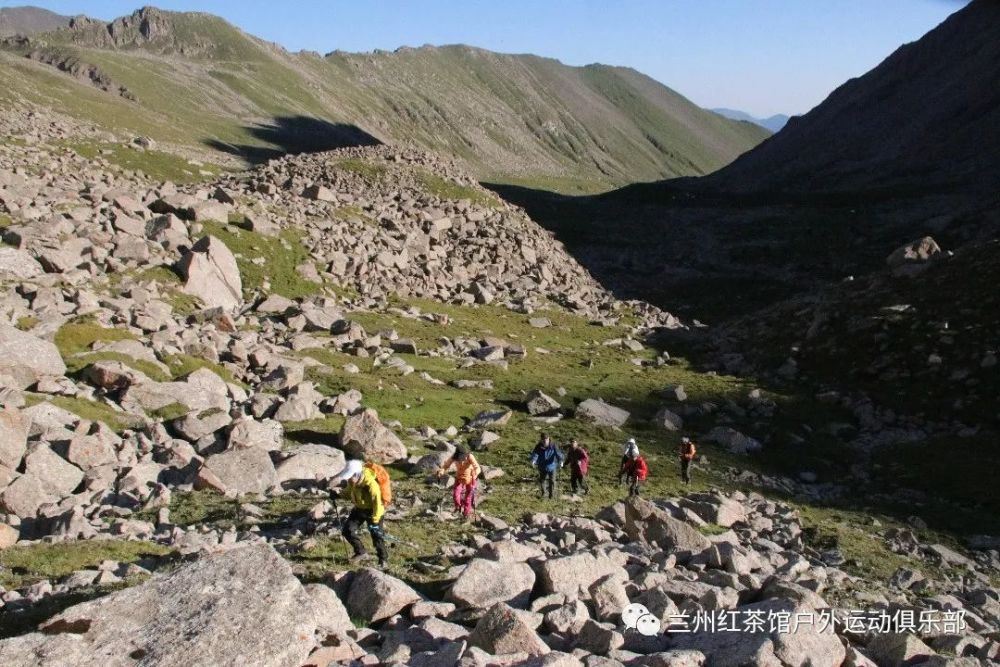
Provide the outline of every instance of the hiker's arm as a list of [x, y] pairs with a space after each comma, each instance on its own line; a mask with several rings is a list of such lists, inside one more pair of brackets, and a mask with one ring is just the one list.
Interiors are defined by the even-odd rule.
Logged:
[[454, 457], [450, 457], [446, 462], [445, 461], [437, 471], [437, 475], [440, 476], [444, 475], [447, 471], [455, 462]]
[[477, 460], [473, 457], [472, 462], [473, 473], [472, 478], [474, 480], [478, 479], [482, 471], [481, 467]]

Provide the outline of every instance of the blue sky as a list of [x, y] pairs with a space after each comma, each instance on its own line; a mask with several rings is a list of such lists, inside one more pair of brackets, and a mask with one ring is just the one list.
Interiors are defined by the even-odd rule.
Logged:
[[[155, 5], [165, 9], [204, 11], [220, 15], [246, 31], [292, 49], [366, 51], [427, 44], [469, 44], [503, 52], [540, 54], [577, 66], [595, 62], [635, 67], [706, 107], [731, 107], [762, 116], [778, 113], [803, 113], [823, 100], [837, 85], [874, 67], [900, 45], [917, 39], [966, 3], [961, 0], [595, 0], [287, 0], [161, 0]], [[132, 12], [140, 3], [124, 1], [36, 0], [35, 4], [63, 14], [85, 14], [106, 20]], [[0, 0], [0, 7], [31, 3]]]

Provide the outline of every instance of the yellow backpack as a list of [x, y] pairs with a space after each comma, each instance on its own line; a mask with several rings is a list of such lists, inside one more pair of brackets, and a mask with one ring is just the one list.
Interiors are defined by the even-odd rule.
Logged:
[[384, 506], [388, 506], [392, 500], [391, 482], [390, 477], [386, 469], [378, 463], [372, 462], [366, 462], [364, 466], [372, 471], [379, 485], [382, 498], [382, 502]]

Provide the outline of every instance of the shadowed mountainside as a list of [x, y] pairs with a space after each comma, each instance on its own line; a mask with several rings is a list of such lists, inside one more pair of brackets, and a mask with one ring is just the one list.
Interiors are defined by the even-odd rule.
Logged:
[[1000, 171], [996, 167], [1000, 154], [1000, 3], [992, 0], [975, 0], [916, 42], [901, 47], [873, 70], [840, 86], [824, 102], [802, 117], [792, 119], [784, 130], [721, 171], [695, 185], [719, 190], [749, 192], [775, 191], [800, 193], [873, 191], [994, 190], [1000, 182]]

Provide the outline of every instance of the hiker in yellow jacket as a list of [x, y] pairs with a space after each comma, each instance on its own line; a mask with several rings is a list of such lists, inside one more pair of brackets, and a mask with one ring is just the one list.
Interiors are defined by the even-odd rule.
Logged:
[[478, 478], [481, 472], [481, 468], [474, 456], [465, 447], [459, 446], [452, 457], [447, 460], [438, 471], [438, 476], [443, 476], [453, 464], [456, 470], [453, 497], [455, 511], [460, 512], [467, 517], [471, 514], [474, 508], [475, 494]]
[[360, 527], [366, 523], [378, 558], [379, 565], [384, 566], [388, 559], [388, 551], [381, 523], [385, 510], [380, 486], [373, 470], [359, 460], [348, 460], [344, 469], [330, 481], [332, 487], [339, 485], [343, 480], [347, 482], [344, 494], [354, 505], [342, 528], [342, 533], [354, 551], [353, 562], [364, 560], [368, 554], [358, 534]]

